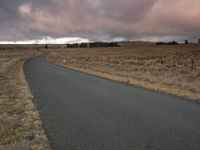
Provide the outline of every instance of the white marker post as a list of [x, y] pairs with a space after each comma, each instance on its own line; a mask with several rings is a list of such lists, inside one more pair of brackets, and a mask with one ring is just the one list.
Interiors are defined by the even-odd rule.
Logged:
[[67, 63], [66, 62], [65, 58], [64, 60], [63, 58], [63, 64]]

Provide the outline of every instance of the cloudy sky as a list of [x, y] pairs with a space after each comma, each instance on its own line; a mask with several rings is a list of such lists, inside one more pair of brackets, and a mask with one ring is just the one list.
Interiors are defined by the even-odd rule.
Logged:
[[61, 40], [69, 40], [81, 41], [80, 38], [84, 41], [90, 40], [95, 41], [126, 40], [148, 40], [152, 41], [169, 40], [176, 40], [181, 41], [186, 39], [191, 40], [195, 40], [200, 37], [200, 0], [0, 0], [0, 41], [33, 41], [42, 39], [43, 41]]

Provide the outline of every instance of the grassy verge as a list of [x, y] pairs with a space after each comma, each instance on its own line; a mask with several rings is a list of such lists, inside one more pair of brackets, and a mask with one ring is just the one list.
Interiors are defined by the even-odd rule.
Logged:
[[200, 45], [191, 45], [187, 46], [183, 45], [173, 46], [137, 45], [132, 45], [132, 46], [116, 48], [77, 49], [58, 49], [50, 50], [50, 54], [47, 56], [46, 60], [52, 63], [58, 64], [66, 67], [84, 72], [90, 73], [95, 75], [130, 84], [155, 90], [187, 98], [193, 100], [200, 101]]
[[29, 58], [34, 56], [33, 52], [26, 51], [20, 52], [14, 51], [16, 52], [0, 52], [0, 149], [5, 150], [25, 150], [29, 149], [36, 150], [43, 150], [50, 149], [49, 146], [48, 141], [44, 133], [41, 121], [36, 109], [32, 102], [32, 95], [26, 82], [24, 76], [23, 69], [23, 65], [25, 61]]

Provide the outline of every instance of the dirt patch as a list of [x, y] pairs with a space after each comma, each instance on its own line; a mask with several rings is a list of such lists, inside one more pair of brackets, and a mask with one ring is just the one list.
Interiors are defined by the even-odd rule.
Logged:
[[23, 64], [28, 58], [33, 57], [35, 53], [28, 51], [24, 51], [18, 50], [20, 51], [11, 51], [7, 52], [7, 51], [0, 52], [0, 149], [7, 150], [25, 150], [29, 149], [36, 150], [43, 150], [50, 149], [46, 135], [44, 133], [41, 121], [38, 113], [35, 107], [32, 102], [32, 95], [30, 91], [24, 76], [23, 69]]

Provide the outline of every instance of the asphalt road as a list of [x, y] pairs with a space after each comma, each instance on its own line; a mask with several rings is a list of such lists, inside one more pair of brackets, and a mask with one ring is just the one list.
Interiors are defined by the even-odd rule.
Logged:
[[47, 63], [41, 58], [45, 55], [28, 60], [24, 65], [24, 69], [27, 80], [33, 92], [34, 100], [39, 112], [44, 125], [45, 130], [53, 149], [58, 150], [145, 150], [200, 150], [200, 104], [186, 100], [185, 99], [148, 90], [115, 82], [101, 78], [67, 69]]

